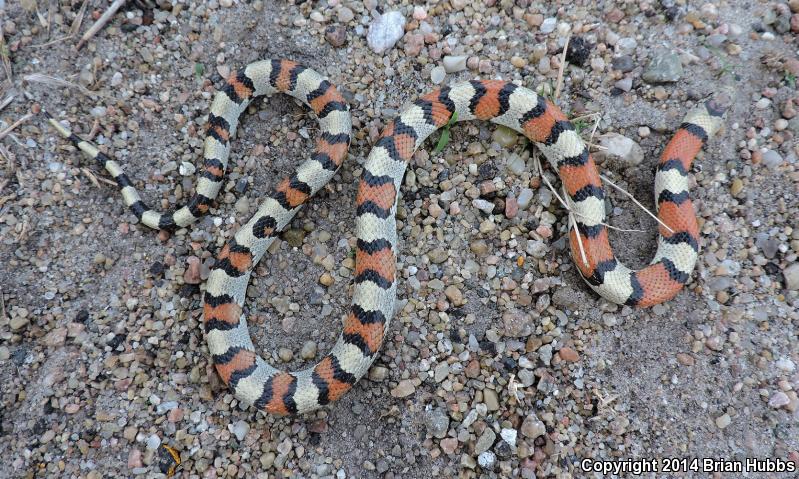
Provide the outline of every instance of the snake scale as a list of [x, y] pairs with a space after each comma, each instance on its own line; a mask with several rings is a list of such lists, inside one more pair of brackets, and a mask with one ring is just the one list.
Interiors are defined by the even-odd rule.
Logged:
[[255, 350], [243, 311], [246, 291], [252, 271], [269, 246], [306, 201], [331, 179], [347, 154], [352, 131], [348, 104], [330, 82], [314, 71], [289, 60], [267, 60], [251, 64], [231, 74], [211, 105], [204, 148], [204, 167], [189, 205], [168, 214], [156, 213], [144, 204], [128, 177], [112, 159], [50, 117], [50, 123], [74, 145], [105, 168], [119, 185], [125, 202], [141, 222], [153, 228], [172, 229], [190, 224], [207, 211], [220, 190], [238, 118], [254, 97], [282, 92], [307, 104], [318, 117], [321, 132], [312, 155], [262, 203], [256, 213], [220, 250], [205, 287], [203, 324], [215, 369], [241, 402], [278, 415], [307, 412], [330, 403], [349, 390], [366, 373], [378, 353], [395, 309], [397, 282], [397, 233], [395, 216], [403, 174], [415, 150], [436, 130], [450, 123], [455, 113], [457, 121], [488, 120], [524, 134], [541, 150], [562, 180], [575, 221], [569, 232], [572, 256], [586, 282], [600, 295], [615, 303], [646, 307], [673, 298], [688, 280], [698, 256], [699, 242], [697, 221], [688, 191], [688, 175], [693, 159], [708, 139], [720, 129], [724, 109], [711, 100], [690, 111], [662, 154], [655, 174], [655, 198], [660, 222], [657, 253], [649, 266], [634, 272], [619, 262], [611, 250], [605, 218], [605, 194], [595, 162], [573, 125], [555, 105], [527, 88], [502, 80], [472, 80], [435, 90], [409, 104], [394, 120], [388, 123], [369, 154], [358, 184], [356, 231], [357, 240], [352, 305], [343, 322], [343, 331], [331, 351], [313, 367], [297, 372], [283, 372], [271, 366]]

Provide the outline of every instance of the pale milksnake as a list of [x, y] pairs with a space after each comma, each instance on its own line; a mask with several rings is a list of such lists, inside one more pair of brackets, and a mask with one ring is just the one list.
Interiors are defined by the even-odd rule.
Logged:
[[284, 92], [311, 106], [319, 119], [321, 134], [312, 157], [278, 185], [277, 192], [263, 202], [256, 213], [222, 249], [208, 279], [204, 299], [204, 325], [209, 349], [218, 373], [240, 401], [275, 414], [301, 413], [315, 409], [339, 398], [366, 373], [379, 351], [395, 307], [397, 282], [396, 266], [397, 236], [395, 217], [400, 187], [408, 161], [429, 135], [449, 122], [456, 112], [458, 121], [489, 120], [524, 134], [543, 152], [564, 185], [577, 225], [569, 231], [572, 257], [585, 280], [600, 296], [619, 304], [649, 306], [671, 299], [688, 280], [699, 253], [698, 224], [688, 192], [688, 175], [693, 159], [707, 140], [720, 129], [724, 109], [711, 100], [689, 112], [661, 156], [655, 176], [655, 197], [660, 221], [658, 249], [650, 266], [633, 272], [615, 259], [609, 244], [605, 217], [604, 190], [595, 164], [579, 134], [558, 107], [526, 88], [501, 80], [468, 81], [434, 91], [413, 102], [388, 124], [368, 156], [358, 187], [354, 292], [351, 309], [344, 319], [343, 332], [331, 351], [313, 367], [299, 372], [282, 372], [272, 367], [255, 352], [243, 311], [246, 289], [254, 266], [302, 205], [331, 178], [346, 156], [352, 127], [347, 104], [333, 86], [314, 71], [287, 60], [256, 61], [231, 75], [211, 106], [204, 152], [205, 166], [198, 183], [196, 193], [188, 205], [169, 215], [160, 214], [147, 208], [118, 164], [51, 118], [50, 123], [66, 138], [105, 167], [121, 188], [125, 202], [146, 226], [169, 229], [185, 226], [207, 211], [220, 189], [229, 153], [229, 138], [234, 135], [239, 116], [254, 97]]

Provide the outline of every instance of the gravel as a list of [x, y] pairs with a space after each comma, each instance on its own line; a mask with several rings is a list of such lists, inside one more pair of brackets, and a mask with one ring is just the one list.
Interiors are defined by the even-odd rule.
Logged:
[[[697, 266], [683, 292], [665, 304], [646, 310], [608, 304], [584, 285], [568, 250], [568, 214], [535, 167], [539, 151], [510, 129], [477, 122], [454, 125], [444, 151], [433, 153], [438, 133], [412, 157], [398, 206], [398, 308], [373, 367], [352, 391], [322, 410], [297, 418], [272, 418], [238, 404], [212, 367], [201, 322], [204, 285], [217, 252], [282, 178], [308, 156], [319, 130], [315, 116], [282, 95], [250, 105], [234, 140], [222, 192], [205, 218], [170, 235], [139, 226], [101, 169], [87, 161], [35, 115], [3, 138], [0, 153], [0, 314], [0, 458], [9, 477], [146, 477], [157, 475], [170, 446], [180, 453], [184, 477], [584, 477], [578, 459], [616, 460], [634, 457], [779, 457], [799, 461], [799, 349], [799, 227], [796, 90], [798, 2], [639, 2], [575, 7], [569, 2], [340, 2], [158, 1], [153, 11], [131, 1], [79, 51], [73, 45], [104, 6], [92, 5], [80, 22], [78, 8], [57, 3], [45, 13], [40, 2], [6, 2], [0, 14], [11, 75], [0, 131], [24, 116], [36, 101], [123, 164], [145, 200], [165, 211], [183, 205], [195, 187], [210, 98], [224, 76], [246, 63], [268, 56], [293, 57], [337, 84], [353, 110], [354, 130], [350, 156], [332, 181], [301, 211], [261, 261], [248, 288], [246, 311], [252, 340], [270, 364], [290, 370], [306, 369], [328, 352], [339, 335], [354, 275], [354, 202], [361, 165], [386, 123], [407, 103], [435, 87], [478, 78], [506, 78], [552, 98], [567, 37], [571, 37], [558, 103], [591, 143], [602, 173], [651, 208], [656, 160], [688, 108], [732, 84], [736, 96], [720, 137], [710, 139], [690, 173], [701, 242]], [[610, 231], [618, 260], [637, 269], [652, 260], [657, 224], [621, 193], [606, 188]], [[85, 90], [31, 81], [31, 74], [45, 74], [81, 85]], [[544, 160], [543, 173], [560, 194], [561, 184]]]

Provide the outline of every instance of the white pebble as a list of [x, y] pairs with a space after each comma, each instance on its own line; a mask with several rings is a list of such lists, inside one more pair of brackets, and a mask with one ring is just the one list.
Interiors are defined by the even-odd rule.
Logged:
[[235, 423], [228, 425], [228, 428], [231, 433], [235, 435], [238, 440], [241, 441], [245, 438], [250, 429], [249, 425], [246, 421], [240, 420]]
[[179, 168], [179, 173], [184, 176], [190, 176], [194, 174], [196, 170], [196, 167], [192, 163], [183, 161], [180, 165]]
[[431, 81], [436, 85], [440, 84], [444, 81], [446, 74], [445, 68], [441, 66], [436, 66], [431, 70], [430, 75]]
[[404, 34], [405, 18], [399, 11], [389, 11], [377, 17], [371, 23], [367, 35], [367, 41], [372, 50], [377, 53], [381, 53], [393, 47], [396, 43]]
[[557, 23], [557, 19], [553, 17], [545, 19], [541, 25], [540, 29], [541, 33], [549, 34], [555, 30]]
[[146, 441], [146, 446], [148, 450], [157, 450], [161, 443], [161, 440], [159, 436], [155, 434], [154, 434], [150, 436], [149, 436]]
[[447, 73], [453, 73], [462, 71], [467, 68], [467, 56], [445, 56], [443, 59], [443, 64], [444, 68]]

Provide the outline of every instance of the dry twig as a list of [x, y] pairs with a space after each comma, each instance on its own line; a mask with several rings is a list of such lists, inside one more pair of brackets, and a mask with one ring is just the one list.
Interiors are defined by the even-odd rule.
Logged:
[[556, 84], [556, 88], [554, 94], [554, 99], [558, 100], [563, 83], [563, 79], [566, 63], [566, 56], [571, 36], [571, 31], [566, 39], [564, 47], [562, 53], [561, 57], [559, 70]]
[[29, 119], [34, 116], [33, 113], [28, 113], [22, 117], [15, 122], [10, 126], [1, 132], [0, 133], [0, 141], [4, 138], [16, 128], [23, 123]]
[[102, 29], [105, 25], [115, 14], [121, 6], [125, 4], [126, 0], [115, 0], [102, 16], [86, 31], [76, 46], [76, 50], [78, 50], [101, 29]]
[[82, 86], [57, 77], [38, 73], [34, 73], [23, 77], [25, 81], [33, 83], [41, 83], [46, 85], [63, 87], [74, 88], [78, 90], [85, 95], [91, 97], [102, 96], [96, 92], [89, 90]]

